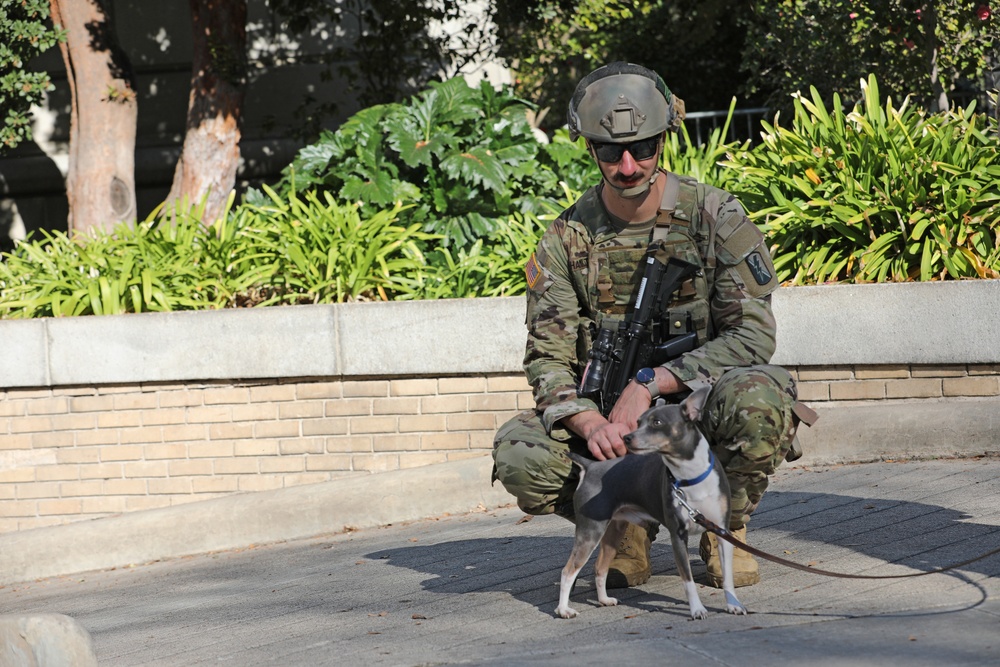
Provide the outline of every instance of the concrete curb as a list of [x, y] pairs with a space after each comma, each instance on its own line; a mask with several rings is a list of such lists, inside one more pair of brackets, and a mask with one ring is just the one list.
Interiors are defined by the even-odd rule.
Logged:
[[885, 400], [874, 403], [844, 401], [816, 406], [820, 419], [812, 428], [801, 426], [798, 432], [805, 453], [796, 465], [832, 465], [844, 463], [861, 463], [888, 460], [950, 458], [1000, 454], [1000, 439], [996, 435], [1000, 426], [1000, 397], [966, 398], [959, 402], [944, 399], [906, 400]]
[[508, 506], [513, 500], [500, 485], [490, 486], [492, 460], [488, 455], [448, 463], [341, 479], [322, 483], [261, 492], [234, 495], [155, 510], [141, 511], [105, 518], [0, 535], [0, 585], [93, 570], [112, 568], [183, 556], [301, 538], [350, 529], [367, 528], [443, 515]]

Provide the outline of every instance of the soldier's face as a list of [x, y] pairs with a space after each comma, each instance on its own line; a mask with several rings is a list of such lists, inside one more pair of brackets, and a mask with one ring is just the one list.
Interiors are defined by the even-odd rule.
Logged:
[[[613, 161], [601, 160], [602, 156], [614, 158], [616, 155], [610, 155], [598, 146], [592, 146], [592, 152], [603, 175], [610, 183], [623, 189], [632, 188], [650, 179], [657, 169], [662, 146], [662, 138], [656, 140], [655, 150], [651, 156], [648, 149], [639, 142], [625, 146], [620, 152], [620, 158]], [[633, 152], [640, 156], [638, 160]], [[617, 147], [621, 148], [620, 143]]]

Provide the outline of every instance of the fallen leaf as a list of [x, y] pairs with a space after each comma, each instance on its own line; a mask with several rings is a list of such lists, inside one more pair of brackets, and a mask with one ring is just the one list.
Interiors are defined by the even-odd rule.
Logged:
[[420, 614], [414, 614], [410, 617], [415, 620], [427, 620], [425, 616]]
[[530, 515], [525, 515], [519, 519], [516, 523], [515, 525], [518, 525], [532, 520], [534, 516]]

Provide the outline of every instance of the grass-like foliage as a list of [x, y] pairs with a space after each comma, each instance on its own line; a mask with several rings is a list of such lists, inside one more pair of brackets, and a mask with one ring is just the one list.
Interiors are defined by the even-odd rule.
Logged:
[[501, 233], [458, 250], [433, 245], [440, 237], [421, 230], [419, 223], [400, 223], [400, 204], [363, 216], [360, 205], [339, 203], [330, 192], [291, 193], [284, 198], [265, 186], [266, 200], [233, 208], [231, 196], [226, 215], [209, 227], [201, 222], [203, 208], [178, 205], [170, 211], [158, 211], [141, 223], [74, 237], [61, 232], [43, 233], [40, 238], [23, 242], [0, 262], [0, 317], [19, 318], [210, 309], [288, 304], [510, 295], [524, 292], [523, 262], [542, 232], [542, 223], [532, 214], [513, 214]]
[[811, 99], [799, 95], [790, 128], [766, 124], [763, 144], [732, 151], [726, 166], [736, 170], [739, 177], [730, 184], [769, 238], [780, 280], [796, 284], [836, 282], [868, 282], [999, 277], [1000, 263], [997, 229], [1000, 219], [1000, 150], [995, 119], [970, 107], [931, 115], [904, 102], [897, 109], [890, 100], [881, 105], [874, 75], [863, 86], [863, 100], [846, 112], [837, 96], [828, 110], [813, 88]]
[[[538, 144], [527, 122], [527, 105], [501, 90], [471, 89], [462, 80], [437, 85], [403, 105], [386, 105], [362, 111], [336, 133], [303, 150], [276, 189], [265, 187], [237, 207], [231, 195], [225, 215], [209, 227], [202, 223], [202, 207], [178, 205], [139, 223], [73, 237], [55, 231], [21, 243], [0, 261], [0, 317], [21, 318], [373, 300], [427, 299], [519, 295], [525, 291], [524, 265], [547, 224], [600, 177], [582, 141], [571, 142], [563, 129], [547, 144]], [[932, 115], [904, 104], [881, 103], [873, 76], [863, 86], [864, 99], [847, 112], [836, 97], [828, 110], [817, 94], [796, 97], [791, 127], [766, 123], [762, 144], [725, 143], [726, 125], [712, 132], [706, 145], [692, 146], [686, 133], [668, 136], [663, 165], [735, 193], [767, 236], [781, 281], [787, 284], [922, 280], [1000, 277], [1000, 159], [997, 120], [970, 107]]]

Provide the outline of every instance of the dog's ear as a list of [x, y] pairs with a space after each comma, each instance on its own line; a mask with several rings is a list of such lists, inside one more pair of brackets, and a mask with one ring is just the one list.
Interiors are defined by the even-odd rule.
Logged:
[[707, 398], [713, 388], [709, 385], [702, 385], [693, 392], [683, 401], [681, 405], [683, 413], [688, 420], [693, 422], [699, 420]]

